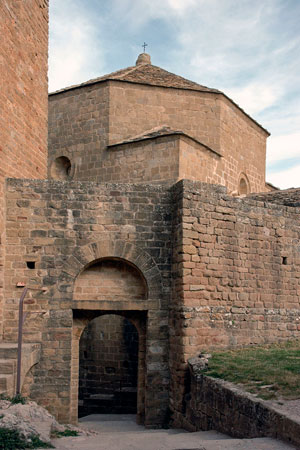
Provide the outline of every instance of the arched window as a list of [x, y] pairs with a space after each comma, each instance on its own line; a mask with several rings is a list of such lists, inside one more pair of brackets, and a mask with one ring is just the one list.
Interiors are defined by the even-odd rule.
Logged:
[[248, 179], [245, 174], [241, 174], [239, 179], [238, 190], [238, 194], [241, 195], [245, 195], [249, 193], [250, 193], [250, 187]]

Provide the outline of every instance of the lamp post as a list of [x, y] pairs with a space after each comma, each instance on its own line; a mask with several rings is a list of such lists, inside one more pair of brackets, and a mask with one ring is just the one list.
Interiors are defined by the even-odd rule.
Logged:
[[17, 363], [17, 378], [16, 395], [20, 395], [21, 381], [21, 372], [22, 350], [22, 343], [23, 331], [24, 315], [23, 308], [24, 304], [24, 300], [28, 291], [28, 287], [24, 287], [20, 300], [19, 305], [19, 314], [18, 335], [18, 342]]

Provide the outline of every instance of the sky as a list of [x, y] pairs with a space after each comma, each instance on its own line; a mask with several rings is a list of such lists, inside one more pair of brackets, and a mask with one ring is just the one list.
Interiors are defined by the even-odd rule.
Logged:
[[143, 52], [142, 43], [147, 42], [146, 52], [151, 55], [152, 64], [203, 85], [221, 90], [271, 133], [267, 145], [267, 181], [280, 188], [300, 187], [300, 0], [50, 0], [49, 85], [50, 92], [68, 86], [86, 81], [128, 66], [134, 65], [138, 55]]

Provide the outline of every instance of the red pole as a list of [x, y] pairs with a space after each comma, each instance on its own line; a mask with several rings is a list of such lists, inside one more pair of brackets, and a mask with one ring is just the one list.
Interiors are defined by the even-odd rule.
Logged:
[[18, 335], [18, 345], [17, 366], [17, 378], [16, 395], [20, 394], [21, 386], [21, 371], [22, 349], [23, 326], [24, 319], [23, 318], [23, 308], [24, 300], [28, 290], [29, 289], [25, 287], [22, 293], [19, 304], [19, 314]]

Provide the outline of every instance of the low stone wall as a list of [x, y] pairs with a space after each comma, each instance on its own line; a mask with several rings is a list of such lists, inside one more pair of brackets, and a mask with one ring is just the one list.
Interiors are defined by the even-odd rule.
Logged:
[[211, 378], [200, 373], [198, 365], [194, 357], [189, 363], [190, 374], [191, 378], [190, 397], [187, 401], [185, 417], [183, 426], [192, 431], [214, 429], [238, 438], [270, 437], [281, 439], [293, 444], [300, 448], [300, 420], [283, 414], [270, 406], [265, 402], [248, 393], [238, 388], [232, 383]]
[[292, 188], [290, 189], [281, 190], [277, 191], [273, 191], [265, 193], [259, 193], [251, 194], [247, 197], [257, 200], [269, 203], [273, 203], [281, 205], [296, 207], [300, 207], [300, 188]]

